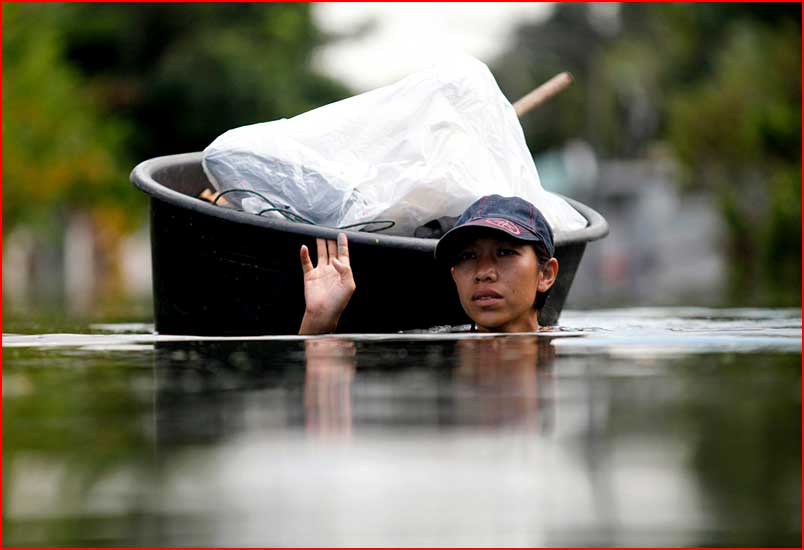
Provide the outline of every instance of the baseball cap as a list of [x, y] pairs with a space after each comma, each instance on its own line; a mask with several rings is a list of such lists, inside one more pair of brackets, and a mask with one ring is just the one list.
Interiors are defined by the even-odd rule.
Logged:
[[507, 237], [517, 240], [541, 244], [551, 258], [554, 254], [554, 240], [552, 230], [541, 212], [533, 204], [519, 197], [506, 197], [495, 194], [482, 197], [469, 206], [457, 220], [455, 226], [442, 236], [436, 245], [435, 256], [437, 261], [446, 263], [453, 260], [459, 251], [455, 249], [472, 233], [482, 229], [502, 232]]

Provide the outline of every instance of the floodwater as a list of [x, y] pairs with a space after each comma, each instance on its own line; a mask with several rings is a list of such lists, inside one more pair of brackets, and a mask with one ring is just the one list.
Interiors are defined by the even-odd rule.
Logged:
[[118, 324], [75, 328], [73, 334], [3, 334], [3, 543], [7, 546], [464, 546], [797, 546], [801, 545], [801, 310], [720, 310], [684, 308], [565, 312], [560, 329], [535, 335], [497, 336], [443, 334], [229, 339], [156, 336], [148, 325]]

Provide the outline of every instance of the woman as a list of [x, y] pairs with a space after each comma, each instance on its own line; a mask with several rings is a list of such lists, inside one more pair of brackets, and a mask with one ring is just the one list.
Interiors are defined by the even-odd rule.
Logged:
[[[521, 198], [490, 195], [479, 199], [463, 212], [452, 229], [439, 240], [435, 253], [437, 262], [450, 268], [462, 306], [479, 332], [530, 332], [539, 329], [537, 302], [537, 294], [546, 292], [555, 282], [559, 264], [554, 257], [553, 233], [545, 218], [535, 206]], [[300, 252], [304, 281], [306, 309], [299, 333], [307, 335], [333, 332], [355, 289], [350, 263], [347, 237], [341, 233], [336, 241], [317, 239], [318, 263], [313, 267], [308, 248], [303, 245]]]

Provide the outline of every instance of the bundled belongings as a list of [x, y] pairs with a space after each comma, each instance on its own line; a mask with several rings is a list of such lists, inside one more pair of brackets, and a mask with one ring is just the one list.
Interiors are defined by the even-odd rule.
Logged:
[[467, 56], [458, 56], [393, 84], [286, 119], [237, 128], [224, 133], [203, 151], [203, 169], [214, 188], [236, 207], [255, 214], [279, 216], [333, 228], [364, 228], [368, 231], [390, 226], [386, 233], [413, 237], [416, 229], [441, 218], [455, 217], [482, 195], [518, 196], [538, 206], [555, 232], [570, 232], [586, 227], [588, 221], [560, 197], [543, 190], [516, 113], [484, 63]]
[[[305, 308], [300, 249], [347, 234], [349, 258], [359, 270], [358, 287], [337, 325], [341, 332], [381, 333], [467, 323], [451, 273], [435, 261], [436, 239], [451, 228], [464, 209], [482, 195], [519, 196], [539, 207], [554, 233], [554, 256], [560, 266], [556, 281], [544, 294], [538, 317], [540, 325], [556, 324], [587, 244], [608, 234], [608, 223], [590, 207], [543, 190], [516, 117], [551, 96], [571, 78], [560, 74], [510, 106], [483, 63], [463, 57], [411, 76], [394, 85], [341, 101], [289, 119], [239, 128], [223, 134], [203, 152], [158, 157], [140, 162], [131, 173], [131, 182], [150, 197], [152, 267], [155, 329], [168, 334], [235, 336], [297, 333]], [[376, 232], [394, 222], [390, 231]]]

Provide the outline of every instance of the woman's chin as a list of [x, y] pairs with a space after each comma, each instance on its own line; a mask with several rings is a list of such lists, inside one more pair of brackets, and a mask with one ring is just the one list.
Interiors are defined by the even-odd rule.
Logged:
[[496, 332], [510, 320], [506, 315], [500, 312], [486, 311], [475, 311], [471, 317], [479, 329], [482, 327], [485, 331]]
[[474, 308], [467, 312], [479, 331], [486, 332], [526, 332], [538, 329], [538, 324], [535, 311], [533, 311], [532, 320], [527, 312], [519, 315], [512, 314], [510, 311], [502, 310], [492, 311]]

